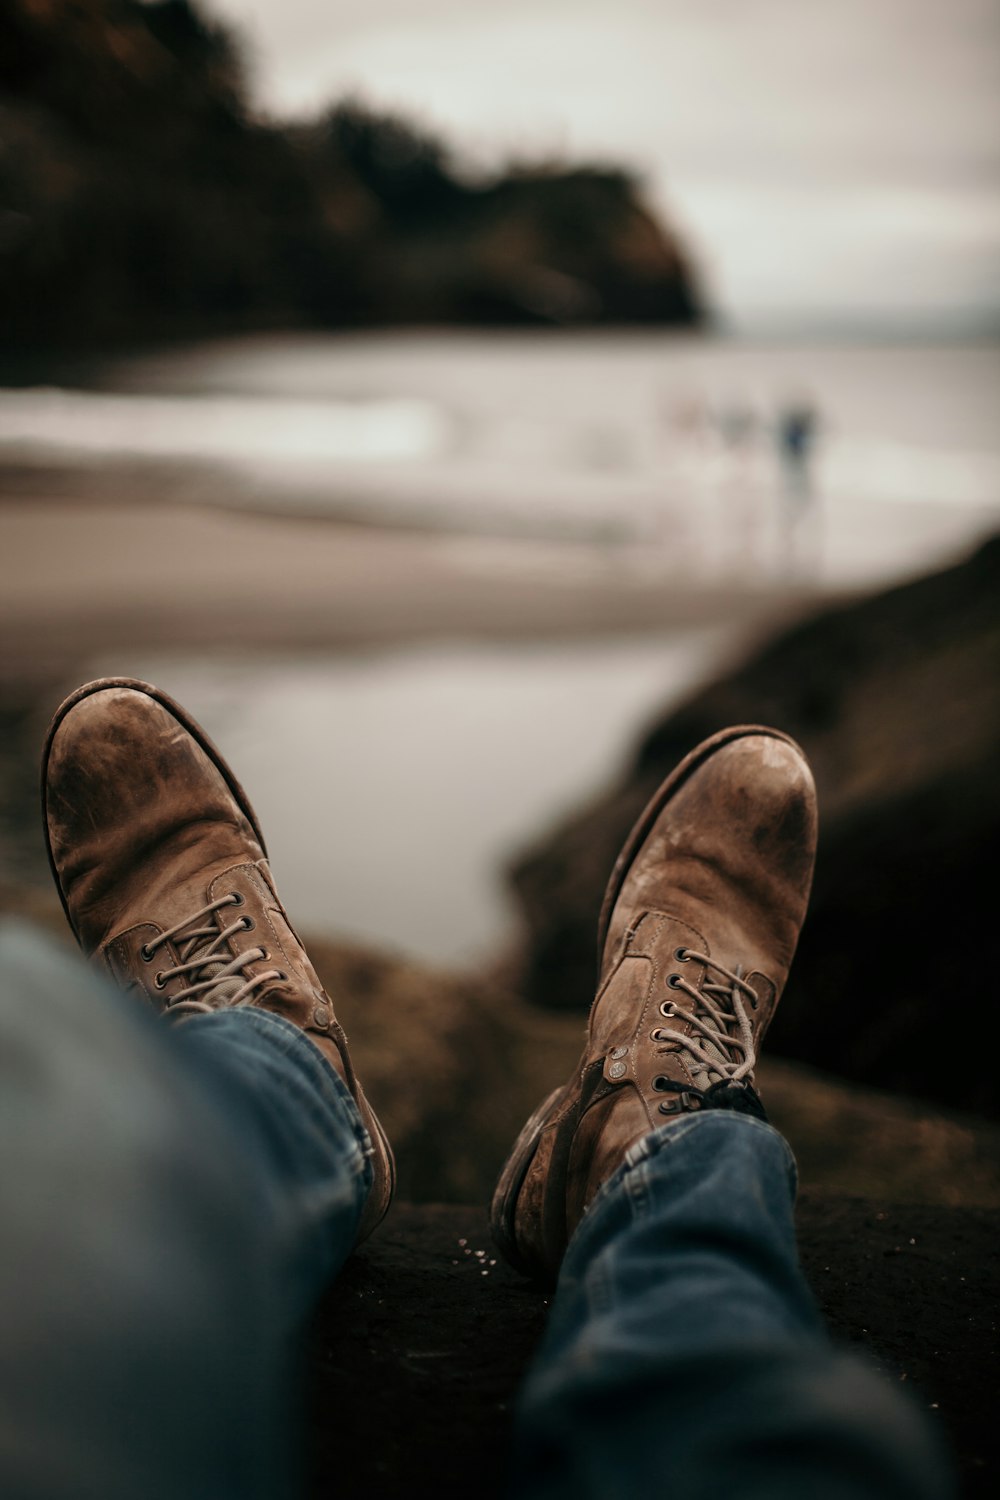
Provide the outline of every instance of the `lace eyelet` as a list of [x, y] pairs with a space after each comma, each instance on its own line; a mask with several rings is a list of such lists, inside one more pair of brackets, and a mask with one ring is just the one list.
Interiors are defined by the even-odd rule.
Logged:
[[154, 955], [153, 951], [144, 943], [140, 946], [139, 953], [141, 959], [144, 963], [148, 963], [152, 962]]
[[270, 956], [269, 950], [265, 949], [260, 949], [260, 958], [257, 960], [265, 962], [269, 960]]
[[756, 995], [752, 994], [749, 998], [750, 1006], [752, 1010], [756, 1011], [759, 1005], [759, 1001]]
[[672, 1081], [663, 1075], [660, 1075], [653, 1079], [652, 1088], [658, 1092], [666, 1092]]
[[253, 930], [256, 924], [254, 919], [250, 916], [246, 916], [241, 919], [243, 924], [243, 930], [248, 931]]
[[686, 963], [691, 961], [690, 951], [683, 947], [679, 947], [675, 951], [674, 957], [677, 962]]
[[240, 893], [235, 891], [230, 893], [230, 900], [233, 905], [242, 906], [245, 902], [245, 897]]
[[663, 1034], [660, 1028], [654, 1028], [650, 1033], [650, 1039], [656, 1042], [663, 1040]]
[[286, 982], [288, 979], [288, 975], [283, 971], [277, 971], [277, 979], [282, 982]]
[[157, 971], [153, 981], [154, 985], [157, 990], [163, 990], [165, 987], [165, 981], [163, 971]]
[[662, 1001], [659, 1007], [659, 1013], [666, 1018], [671, 1018], [675, 1016], [676, 1012], [674, 1001]]
[[667, 976], [666, 983], [667, 987], [676, 989], [680, 987], [682, 982], [679, 975], [672, 973]]
[[677, 1113], [681, 1107], [677, 1100], [671, 1100], [669, 1101], [663, 1101], [659, 1104], [658, 1109], [661, 1114], [666, 1115]]

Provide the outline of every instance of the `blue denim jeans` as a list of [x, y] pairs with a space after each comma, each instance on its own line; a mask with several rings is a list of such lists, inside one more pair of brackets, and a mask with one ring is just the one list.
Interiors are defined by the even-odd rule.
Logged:
[[371, 1181], [369, 1143], [350, 1094], [316, 1048], [290, 1022], [250, 1009], [200, 1016], [171, 1028], [130, 997], [106, 989], [79, 959], [10, 923], [0, 925], [0, 1495], [10, 1500], [278, 1500], [300, 1493], [294, 1415], [299, 1399], [295, 1333], [319, 1292], [349, 1254]]
[[[254, 1009], [222, 1012], [167, 1027], [128, 997], [107, 991], [78, 960], [8, 923], [0, 931], [0, 1490], [6, 1500], [276, 1500], [297, 1492], [295, 1332], [321, 1290], [349, 1253], [371, 1181], [368, 1140], [348, 1091], [318, 1051], [290, 1023]], [[831, 1350], [797, 1266], [791, 1213], [794, 1168], [782, 1138], [756, 1120], [721, 1114], [694, 1117], [642, 1141], [592, 1206], [570, 1244], [547, 1335], [522, 1393], [513, 1488], [518, 1497], [671, 1495], [672, 1500], [827, 1500], [948, 1495], [945, 1468], [916, 1411], [853, 1359]]]
[[521, 1500], [603, 1500], [664, 1494], [676, 1500], [939, 1500], [953, 1492], [950, 1470], [919, 1410], [853, 1356], [832, 1347], [798, 1263], [793, 1217], [795, 1166], [789, 1147], [772, 1127], [746, 1115], [716, 1111], [691, 1116], [638, 1142], [597, 1196], [575, 1232], [562, 1267], [547, 1334], [523, 1390], [519, 1409], [513, 1492]]

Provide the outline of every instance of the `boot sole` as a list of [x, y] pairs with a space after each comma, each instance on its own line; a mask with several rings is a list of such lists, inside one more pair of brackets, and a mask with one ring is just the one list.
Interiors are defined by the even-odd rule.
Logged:
[[380, 1157], [386, 1173], [387, 1183], [384, 1205], [370, 1223], [365, 1223], [363, 1211], [361, 1225], [352, 1247], [356, 1249], [367, 1240], [383, 1221], [395, 1196], [397, 1180], [397, 1170], [393, 1149], [379, 1119], [359, 1084], [358, 1089], [359, 1098], [355, 1100], [364, 1123], [372, 1139], [375, 1158]]
[[[705, 740], [685, 757], [659, 787], [632, 828], [615, 863], [604, 895], [598, 926], [598, 976], [603, 964], [604, 950], [612, 913], [629, 870], [666, 804], [688, 778], [718, 750], [742, 738], [753, 736], [762, 736], [786, 743], [801, 753], [801, 749], [791, 737], [767, 726], [732, 726]], [[510, 1265], [523, 1274], [536, 1279], [547, 1275], [546, 1270], [522, 1255], [516, 1241], [515, 1222], [517, 1200], [544, 1129], [556, 1102], [565, 1094], [565, 1085], [553, 1091], [529, 1118], [519, 1135], [498, 1181], [491, 1204], [490, 1225], [493, 1239]]]
[[540, 1275], [539, 1267], [521, 1255], [515, 1235], [514, 1222], [517, 1201], [542, 1132], [555, 1107], [565, 1093], [565, 1086], [560, 1086], [553, 1091], [532, 1114], [522, 1128], [498, 1180], [491, 1203], [490, 1218], [491, 1236], [507, 1262], [523, 1275], [535, 1279]]

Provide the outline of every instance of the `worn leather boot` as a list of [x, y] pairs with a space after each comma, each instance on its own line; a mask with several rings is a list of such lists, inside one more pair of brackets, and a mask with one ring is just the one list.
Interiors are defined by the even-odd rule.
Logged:
[[50, 728], [43, 755], [42, 794], [50, 863], [68, 920], [85, 954], [122, 989], [134, 992], [157, 1011], [180, 1016], [233, 1007], [254, 1006], [292, 1020], [331, 1063], [352, 1092], [371, 1140], [374, 1179], [357, 1237], [359, 1243], [377, 1226], [389, 1206], [394, 1185], [394, 1161], [388, 1141], [352, 1069], [345, 1034], [275, 890], [260, 829], [245, 793], [205, 733], [175, 702], [151, 685], [130, 679], [101, 679], [81, 687], [60, 706]]
[[570, 1080], [546, 1099], [523, 1128], [498, 1182], [491, 1211], [492, 1234], [506, 1259], [521, 1272], [549, 1282], [555, 1278], [570, 1236], [598, 1189], [621, 1163], [630, 1146], [653, 1130], [704, 1109], [736, 1110], [767, 1119], [753, 1082], [757, 1052], [786, 980], [807, 905], [815, 854], [816, 812], [812, 776], [800, 748], [775, 729], [739, 726], [714, 736], [695, 749], [662, 785], [631, 832], [611, 874], [599, 923], [599, 980], [582, 1058]]

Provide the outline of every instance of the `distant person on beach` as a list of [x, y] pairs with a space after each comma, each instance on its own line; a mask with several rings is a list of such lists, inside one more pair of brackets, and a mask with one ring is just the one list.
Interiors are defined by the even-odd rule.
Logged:
[[813, 471], [815, 447], [820, 424], [818, 412], [808, 399], [800, 397], [788, 402], [780, 411], [775, 428], [775, 438], [783, 480], [783, 528], [786, 558], [793, 564], [800, 560], [803, 530], [811, 520], [815, 523], [816, 495]]
[[784, 408], [780, 415], [778, 425], [778, 439], [781, 454], [784, 462], [790, 490], [794, 490], [804, 499], [808, 499], [811, 492], [810, 463], [818, 425], [818, 417], [814, 408], [806, 402], [797, 402]]
[[[295, 1337], [324, 1287], [388, 1211], [395, 1186], [392, 1150], [352, 1066], [344, 1031], [277, 894], [256, 815], [229, 766], [186, 711], [154, 687], [127, 678], [86, 684], [58, 708], [43, 753], [43, 812], [51, 866], [68, 921], [92, 968], [14, 923], [0, 928], [0, 1182], [4, 1198], [0, 1231], [0, 1493], [8, 1500], [274, 1500], [300, 1492], [295, 1426], [304, 1408]], [[665, 781], [632, 831], [613, 869], [600, 919], [600, 978], [580, 1065], [529, 1117], [501, 1174], [490, 1214], [496, 1243], [515, 1268], [556, 1288], [547, 1336], [526, 1379], [517, 1418], [510, 1493], [533, 1500], [666, 1494], [673, 1500], [938, 1500], [952, 1493], [946, 1465], [919, 1410], [852, 1355], [833, 1349], [798, 1264], [793, 1219], [795, 1168], [788, 1146], [769, 1122], [755, 1081], [759, 1049], [784, 985], [810, 892], [817, 825], [813, 779], [800, 749], [776, 729], [728, 728], [697, 747]]]

